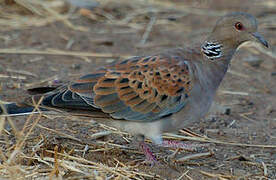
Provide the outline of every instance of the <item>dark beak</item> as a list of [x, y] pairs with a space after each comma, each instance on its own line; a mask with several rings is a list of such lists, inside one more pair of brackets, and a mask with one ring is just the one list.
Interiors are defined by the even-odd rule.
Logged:
[[257, 32], [255, 32], [251, 34], [253, 35], [253, 36], [255, 40], [256, 40], [262, 44], [266, 47], [268, 48], [269, 47], [268, 43], [264, 38], [262, 35]]

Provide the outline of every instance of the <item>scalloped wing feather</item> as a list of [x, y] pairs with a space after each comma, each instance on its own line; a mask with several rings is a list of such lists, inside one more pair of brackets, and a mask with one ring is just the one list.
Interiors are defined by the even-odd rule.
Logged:
[[69, 86], [69, 90], [74, 94], [75, 93], [87, 103], [95, 108], [98, 108], [112, 117], [116, 119], [120, 119], [140, 121], [152, 121], [167, 116], [180, 110], [187, 103], [192, 87], [192, 82], [190, 70], [188, 63], [176, 56], [175, 57], [149, 56], [147, 57], [135, 57], [125, 60], [106, 69], [102, 69], [97, 72], [83, 76], [77, 81]]

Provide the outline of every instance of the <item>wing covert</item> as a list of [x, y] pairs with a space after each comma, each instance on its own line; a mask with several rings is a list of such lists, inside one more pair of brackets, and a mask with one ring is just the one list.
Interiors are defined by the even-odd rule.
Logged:
[[116, 119], [120, 119], [140, 121], [152, 121], [169, 115], [180, 110], [187, 103], [192, 87], [192, 81], [189, 68], [189, 64], [185, 61], [176, 56], [171, 57], [165, 56], [149, 56], [147, 57], [135, 57], [128, 59], [95, 73], [86, 75], [82, 77], [75, 83], [69, 86], [69, 90], [77, 94], [90, 105], [101, 110]]

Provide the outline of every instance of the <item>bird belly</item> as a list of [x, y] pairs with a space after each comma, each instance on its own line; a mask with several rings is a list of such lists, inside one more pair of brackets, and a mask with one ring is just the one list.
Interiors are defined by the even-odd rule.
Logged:
[[163, 130], [164, 123], [171, 122], [168, 118], [158, 120], [149, 122], [146, 122], [133, 121], [125, 120], [121, 120], [107, 119], [103, 119], [99, 120], [93, 119], [100, 123], [105, 124], [109, 126], [114, 127], [122, 131], [130, 133], [132, 135], [142, 135], [153, 140], [154, 141], [159, 141], [161, 138], [161, 134], [163, 133], [162, 129]]
[[211, 106], [213, 100], [214, 94], [208, 90], [204, 90], [203, 88], [198, 87], [194, 87], [194, 89], [192, 92], [189, 100], [182, 110], [176, 113], [172, 116], [172, 121], [173, 127], [178, 128], [174, 130], [177, 130], [182, 128], [186, 128], [196, 123], [200, 122], [200, 119], [204, 117], [208, 112]]

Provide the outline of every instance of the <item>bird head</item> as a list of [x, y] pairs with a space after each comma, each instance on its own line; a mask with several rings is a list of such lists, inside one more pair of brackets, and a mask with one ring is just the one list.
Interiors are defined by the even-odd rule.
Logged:
[[255, 18], [251, 15], [247, 13], [239, 12], [235, 12], [237, 13], [231, 13], [225, 16], [224, 16], [218, 20], [215, 27], [212, 32], [212, 38], [219, 40], [220, 42], [224, 42], [234, 47], [238, 47], [241, 44], [248, 41], [254, 41], [260, 43], [266, 47], [268, 47], [268, 42], [264, 39], [262, 35], [257, 32], [257, 22]]

